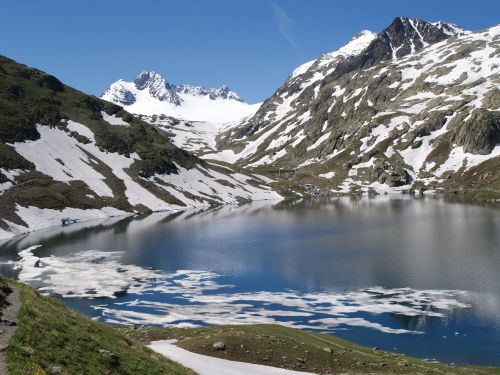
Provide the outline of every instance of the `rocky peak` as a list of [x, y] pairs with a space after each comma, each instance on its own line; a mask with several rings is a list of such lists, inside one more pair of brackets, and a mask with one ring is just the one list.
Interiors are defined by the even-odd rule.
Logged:
[[148, 89], [151, 97], [155, 98], [161, 101], [166, 101], [178, 105], [182, 104], [182, 99], [178, 96], [174, 86], [169, 84], [161, 75], [153, 71], [149, 72], [144, 71], [140, 73], [134, 81], [135, 87], [140, 90]]
[[136, 98], [134, 94], [127, 88], [127, 83], [123, 80], [119, 80], [110, 85], [109, 87], [102, 96], [102, 98], [116, 104], [124, 106], [132, 105], [136, 102]]
[[195, 96], [208, 96], [211, 100], [222, 99], [234, 100], [242, 102], [243, 101], [239, 95], [235, 92], [230, 90], [228, 86], [224, 85], [220, 87], [216, 88], [210, 88], [199, 86], [194, 86], [185, 84], [183, 85], [174, 86], [177, 93], [194, 95]]
[[219, 98], [226, 99], [231, 99], [239, 101], [242, 101], [241, 97], [235, 92], [231, 90], [228, 86], [224, 85], [220, 87], [215, 89], [214, 89], [212, 93], [211, 94], [211, 99]]
[[443, 31], [445, 26], [443, 22], [439, 27], [435, 25], [422, 20], [405, 17], [396, 17], [393, 21], [386, 29], [379, 33], [379, 37], [388, 45], [393, 59], [401, 57], [420, 50], [428, 45], [439, 42], [449, 37], [453, 29], [447, 28], [447, 34]]
[[159, 73], [152, 71], [143, 71], [131, 82], [120, 80], [112, 84], [105, 92], [102, 96], [102, 98], [117, 104], [126, 106], [134, 104], [138, 100], [137, 96], [138, 92], [147, 91], [150, 97], [154, 98], [163, 102], [171, 103], [177, 106], [182, 105], [185, 99], [184, 95], [193, 96], [205, 96], [212, 100], [220, 99], [227, 100], [233, 100], [243, 102], [241, 98], [236, 92], [232, 91], [226, 85], [216, 88], [210, 88], [185, 84], [179, 85], [175, 85], [170, 83]]
[[418, 51], [429, 45], [440, 42], [452, 36], [462, 34], [468, 32], [456, 25], [439, 22], [434, 24], [422, 20], [405, 17], [396, 17], [388, 27], [379, 33], [375, 39], [362, 51], [358, 54], [353, 56], [338, 64], [335, 70], [322, 82], [325, 84], [337, 79], [343, 75], [358, 69], [364, 69], [369, 68], [382, 61], [386, 60], [397, 59]]
[[454, 36], [458, 35], [469, 34], [470, 32], [471, 31], [466, 30], [455, 24], [451, 23], [447, 23], [443, 21], [439, 21], [432, 23], [432, 24], [438, 28], [446, 34], [450, 36]]

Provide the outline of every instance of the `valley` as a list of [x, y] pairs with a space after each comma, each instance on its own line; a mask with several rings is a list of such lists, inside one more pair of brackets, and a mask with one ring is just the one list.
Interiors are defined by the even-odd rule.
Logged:
[[[186, 12], [174, 12], [182, 4], [157, 4], [134, 11], [123, 3], [112, 11], [104, 9], [95, 29], [84, 27], [89, 39], [61, 19], [53, 23], [56, 33], [42, 41], [45, 68], [61, 60], [60, 49], [74, 50], [75, 44], [99, 65], [89, 80], [102, 86], [101, 92], [77, 89], [86, 85], [81, 62], [74, 59], [56, 74], [23, 64], [25, 54], [0, 55], [0, 372], [11, 374], [257, 374], [268, 375], [333, 374], [499, 374], [500, 361], [500, 256], [500, 24], [481, 22], [483, 28], [395, 15], [385, 24], [369, 13], [368, 31], [358, 23], [328, 22], [328, 32], [314, 38], [308, 33], [323, 29], [325, 21], [312, 24], [304, 5], [294, 21], [276, 1], [265, 5], [273, 14], [275, 35], [262, 34], [268, 20], [251, 15], [251, 2], [215, 23], [200, 10], [192, 23]], [[263, 83], [272, 73], [281, 79], [266, 96], [239, 95], [253, 80]], [[338, 44], [354, 25], [358, 31], [346, 43]], [[338, 9], [324, 1], [333, 21]], [[236, 77], [232, 90], [220, 77]], [[190, 68], [193, 81], [181, 82]], [[277, 74], [293, 64], [286, 78]], [[69, 39], [49, 47], [66, 33]], [[290, 49], [279, 49], [275, 36]], [[283, 65], [273, 71], [274, 58]], [[83, 75], [74, 79], [77, 65]]]

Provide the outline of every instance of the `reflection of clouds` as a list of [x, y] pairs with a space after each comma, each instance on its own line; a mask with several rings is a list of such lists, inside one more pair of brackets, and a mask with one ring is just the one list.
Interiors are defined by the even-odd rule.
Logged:
[[122, 253], [90, 250], [62, 257], [53, 256], [40, 258], [33, 254], [36, 246], [21, 251], [21, 259], [15, 264], [20, 270], [19, 279], [37, 284], [43, 292], [60, 294], [66, 298], [75, 297], [84, 298], [107, 297], [114, 298], [125, 293], [137, 296], [136, 300], [93, 306], [101, 315], [101, 319], [110, 323], [172, 325], [268, 323], [279, 323], [297, 327], [324, 330], [329, 330], [347, 326], [365, 327], [388, 333], [419, 333], [405, 328], [387, 326], [376, 321], [378, 316], [388, 314], [394, 316], [444, 318], [452, 311], [470, 307], [463, 302], [464, 292], [443, 290], [416, 290], [408, 288], [387, 289], [379, 287], [342, 293], [324, 292], [307, 293], [293, 290], [274, 292], [267, 291], [235, 292], [233, 285], [218, 283], [220, 275], [206, 271], [181, 270], [168, 274], [134, 265], [124, 265], [119, 262]]
[[[400, 334], [405, 333], [422, 333], [404, 328], [386, 326], [376, 321], [378, 316], [385, 314], [414, 318], [427, 317], [437, 319], [446, 318], [448, 313], [456, 309], [464, 309], [469, 306], [461, 301], [464, 292], [452, 291], [420, 291], [407, 288], [395, 289], [374, 288], [339, 294], [322, 292], [316, 293], [304, 293], [296, 291], [276, 292], [261, 291], [240, 293], [205, 293], [201, 287], [192, 289], [202, 293], [187, 291], [180, 288], [174, 292], [170, 286], [155, 285], [150, 289], [163, 294], [174, 294], [175, 302], [162, 302], [150, 301], [139, 298], [133, 301], [93, 306], [101, 313], [101, 319], [109, 323], [132, 324], [150, 324], [164, 326], [173, 326], [189, 324], [194, 325], [206, 324], [213, 325], [222, 324], [277, 323], [299, 328], [322, 330], [332, 330], [347, 326], [371, 328], [386, 333]], [[149, 287], [145, 287], [144, 291], [138, 294], [149, 293]], [[358, 317], [359, 313], [367, 317]]]

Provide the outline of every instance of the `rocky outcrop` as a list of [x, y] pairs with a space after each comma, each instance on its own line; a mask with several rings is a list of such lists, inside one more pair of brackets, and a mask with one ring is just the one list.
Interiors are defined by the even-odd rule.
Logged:
[[459, 127], [456, 135], [453, 140], [459, 145], [463, 146], [465, 152], [476, 154], [486, 155], [491, 153], [496, 145], [500, 143], [500, 111], [493, 111], [482, 108], [477, 108], [471, 112], [468, 119], [463, 122], [462, 126]]

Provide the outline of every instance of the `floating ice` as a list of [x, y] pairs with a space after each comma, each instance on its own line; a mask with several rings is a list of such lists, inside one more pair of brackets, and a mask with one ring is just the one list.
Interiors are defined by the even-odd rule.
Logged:
[[363, 327], [394, 334], [411, 333], [422, 333], [394, 321], [394, 327], [378, 320], [382, 314], [405, 317], [416, 322], [415, 327], [423, 328], [428, 319], [444, 319], [452, 310], [469, 308], [468, 304], [464, 302], [465, 292], [452, 290], [417, 290], [409, 288], [388, 288], [376, 287], [346, 292], [321, 291], [317, 292], [306, 292], [291, 290], [274, 292], [260, 291], [234, 292], [234, 285], [219, 283], [221, 275], [210, 271], [180, 270], [169, 274], [133, 265], [126, 265], [119, 262], [123, 253], [89, 250], [61, 257], [53, 256], [41, 258], [32, 253], [38, 246], [34, 246], [20, 252], [21, 259], [14, 264], [20, 271], [19, 280], [35, 284], [44, 292], [57, 294], [67, 297], [91, 298], [102, 297], [115, 298], [126, 293], [137, 298], [121, 302], [108, 302], [92, 306], [100, 314], [99, 319], [109, 323], [132, 324], [149, 324], [163, 326], [191, 326], [225, 324], [276, 323], [298, 328], [314, 329], [323, 331], [353, 327]]

